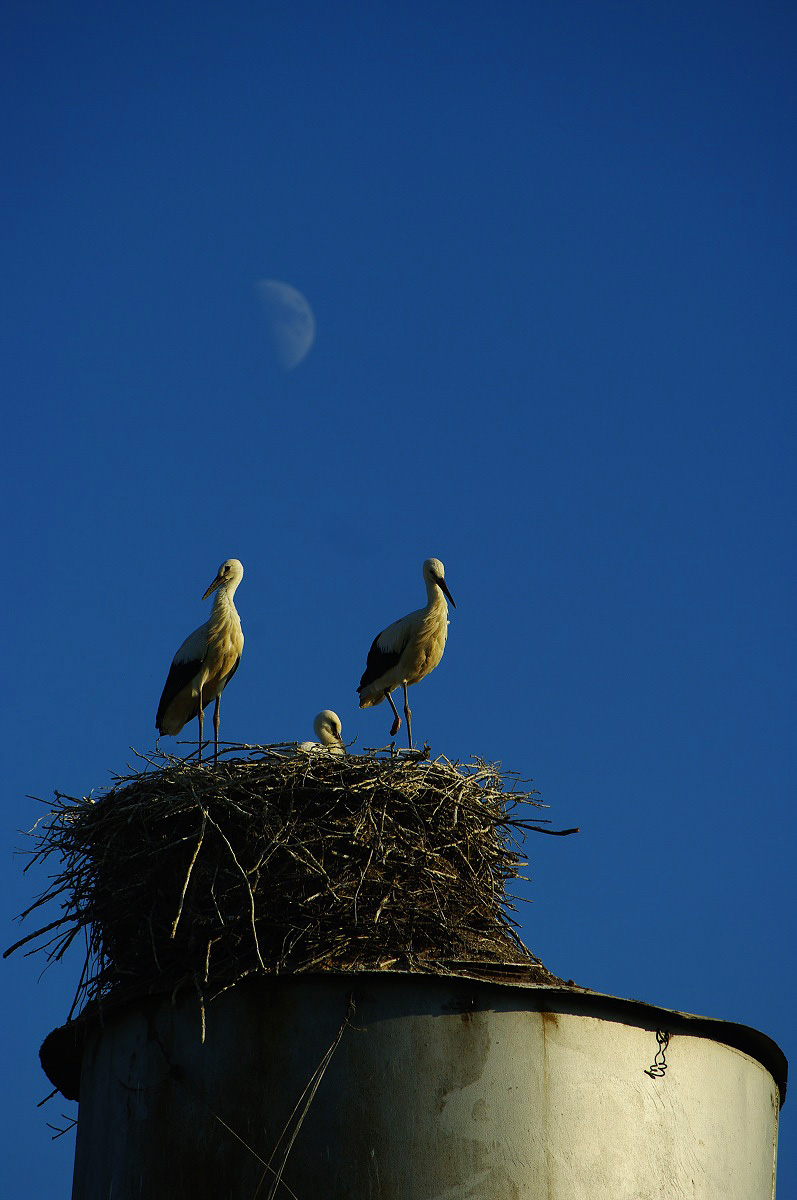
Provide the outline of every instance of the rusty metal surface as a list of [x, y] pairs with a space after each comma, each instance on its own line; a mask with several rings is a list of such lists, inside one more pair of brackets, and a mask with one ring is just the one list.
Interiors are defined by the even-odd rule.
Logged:
[[[164, 1196], [268, 1198], [284, 1157], [284, 1176], [274, 1195], [310, 1200], [656, 1200], [685, 1196], [699, 1200], [770, 1200], [779, 1095], [773, 1075], [756, 1057], [709, 1035], [686, 1016], [582, 992], [501, 984], [471, 978], [367, 975], [256, 980], [227, 992], [207, 1008], [206, 1043], [201, 1043], [198, 1002], [157, 996], [108, 1018], [105, 1028], [89, 1032], [84, 1054], [73, 1200], [119, 1200]], [[649, 1076], [663, 1013], [669, 1018], [665, 1076]], [[334, 1044], [325, 1072], [317, 1071]]]

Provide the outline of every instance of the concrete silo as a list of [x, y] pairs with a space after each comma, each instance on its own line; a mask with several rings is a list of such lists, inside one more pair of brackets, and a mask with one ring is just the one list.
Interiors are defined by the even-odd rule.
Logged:
[[74, 1090], [80, 1061], [80, 1109], [73, 1200], [129, 1200], [143, 1196], [283, 1196], [407, 1200], [478, 1197], [482, 1200], [633, 1200], [685, 1197], [706, 1200], [772, 1200], [779, 1110], [785, 1083], [786, 1062], [774, 1042], [748, 1027], [687, 1015], [576, 988], [523, 983], [524, 967], [495, 969], [463, 964], [458, 975], [390, 974], [325, 975], [242, 982], [208, 1006], [205, 1043], [200, 1040], [198, 1001], [161, 995], [121, 1007], [85, 1030], [85, 1043], [52, 1077], [66, 1090]]

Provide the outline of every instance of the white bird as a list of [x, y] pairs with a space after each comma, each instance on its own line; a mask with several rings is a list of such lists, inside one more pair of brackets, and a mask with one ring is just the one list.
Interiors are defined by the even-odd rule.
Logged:
[[409, 746], [412, 750], [411, 712], [408, 702], [407, 686], [418, 682], [438, 665], [442, 658], [445, 647], [449, 622], [446, 598], [456, 607], [445, 581], [443, 563], [437, 558], [428, 558], [423, 564], [423, 575], [427, 590], [428, 601], [425, 607], [413, 612], [390, 625], [376, 637], [369, 651], [365, 670], [358, 687], [361, 708], [377, 705], [387, 696], [395, 717], [390, 736], [395, 736], [401, 726], [401, 719], [390, 693], [401, 684], [404, 691], [404, 711], [407, 722]]
[[346, 753], [342, 737], [342, 728], [340, 718], [333, 710], [321, 710], [314, 719], [313, 726], [318, 742], [305, 741], [300, 744], [300, 749], [308, 752], [325, 751], [337, 755], [341, 755]]
[[241, 622], [233, 601], [234, 593], [243, 577], [243, 566], [237, 559], [228, 559], [221, 565], [215, 578], [203, 596], [203, 600], [216, 592], [209, 620], [193, 632], [184, 642], [174, 656], [158, 707], [156, 724], [159, 734], [176, 735], [195, 716], [199, 722], [199, 759], [201, 763], [205, 706], [215, 699], [213, 720], [215, 739], [214, 763], [218, 761], [218, 747], [221, 693], [238, 668], [244, 644]]

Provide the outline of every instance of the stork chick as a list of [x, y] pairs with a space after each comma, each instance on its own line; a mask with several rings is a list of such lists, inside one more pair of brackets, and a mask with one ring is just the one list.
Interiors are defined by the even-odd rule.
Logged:
[[346, 753], [342, 737], [342, 727], [340, 719], [333, 710], [321, 710], [314, 719], [313, 726], [318, 742], [306, 741], [300, 744], [300, 749], [305, 751], [312, 752], [323, 750], [336, 755], [341, 755]]

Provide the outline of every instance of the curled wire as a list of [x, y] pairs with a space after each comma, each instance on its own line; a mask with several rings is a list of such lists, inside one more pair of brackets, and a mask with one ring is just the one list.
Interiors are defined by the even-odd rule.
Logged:
[[670, 1038], [670, 1034], [665, 1031], [657, 1030], [656, 1037], [659, 1048], [650, 1067], [643, 1072], [652, 1078], [660, 1078], [664, 1076], [667, 1068], [667, 1064], [665, 1058], [665, 1052], [668, 1046]]

